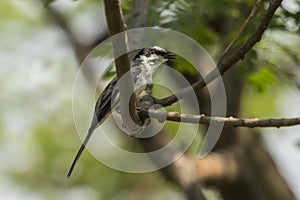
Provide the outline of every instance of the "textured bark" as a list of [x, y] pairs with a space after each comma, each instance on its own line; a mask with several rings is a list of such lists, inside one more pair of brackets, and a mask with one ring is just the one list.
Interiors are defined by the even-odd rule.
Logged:
[[224, 124], [225, 127], [246, 127], [250, 128], [261, 127], [274, 127], [278, 128], [286, 126], [294, 126], [300, 124], [300, 117], [292, 118], [269, 118], [265, 119], [261, 118], [236, 118], [231, 116], [229, 117], [216, 117], [206, 116], [202, 114], [200, 115], [186, 114], [182, 114], [178, 112], [162, 112], [155, 110], [151, 110], [147, 113], [149, 114], [160, 122], [162, 123], [167, 120], [170, 121], [187, 123], [204, 124], [208, 125], [211, 124]]

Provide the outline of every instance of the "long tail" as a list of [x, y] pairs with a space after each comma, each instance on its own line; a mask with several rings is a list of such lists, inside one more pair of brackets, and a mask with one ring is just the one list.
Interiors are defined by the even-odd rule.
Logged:
[[92, 135], [92, 134], [94, 131], [96, 127], [95, 126], [91, 126], [88, 131], [88, 133], [81, 146], [77, 153], [75, 158], [74, 159], [72, 164], [67, 175], [67, 177], [70, 177], [75, 166], [87, 144]]

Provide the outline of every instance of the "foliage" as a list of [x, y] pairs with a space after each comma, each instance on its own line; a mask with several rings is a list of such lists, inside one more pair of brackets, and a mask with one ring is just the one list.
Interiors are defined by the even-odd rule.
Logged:
[[261, 67], [258, 72], [252, 73], [249, 74], [248, 77], [249, 82], [255, 87], [258, 92], [262, 92], [266, 91], [267, 87], [275, 82], [275, 79], [274, 74], [272, 70], [266, 67]]

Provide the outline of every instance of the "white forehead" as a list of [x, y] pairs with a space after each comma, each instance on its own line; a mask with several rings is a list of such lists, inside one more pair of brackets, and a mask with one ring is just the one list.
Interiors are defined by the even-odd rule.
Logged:
[[158, 46], [154, 46], [150, 48], [160, 51], [166, 51], [166, 50]]

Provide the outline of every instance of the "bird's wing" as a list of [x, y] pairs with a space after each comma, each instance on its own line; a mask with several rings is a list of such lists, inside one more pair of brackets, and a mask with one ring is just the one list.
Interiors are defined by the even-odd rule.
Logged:
[[119, 101], [119, 91], [117, 87], [117, 77], [116, 77], [108, 84], [102, 93], [99, 97], [95, 106], [94, 114], [92, 122], [87, 134], [82, 144], [75, 157], [67, 175], [69, 178], [74, 168], [84, 149], [92, 135], [94, 131], [108, 116], [112, 109], [116, 106]]
[[[67, 176], [69, 177], [71, 174], [77, 162], [86, 146], [94, 131], [109, 115], [109, 114], [112, 110], [119, 102], [120, 101], [118, 85], [117, 84], [118, 80], [116, 76], [105, 88], [102, 93], [99, 97], [97, 101], [95, 106], [94, 113], [91, 125], [85, 138], [71, 166]], [[134, 67], [131, 71], [134, 83], [136, 83], [133, 85], [137, 86], [137, 84], [141, 78], [142, 69], [139, 67]], [[137, 88], [135, 87], [135, 89], [139, 89]]]
[[98, 124], [99, 125], [105, 120], [107, 116], [111, 111], [117, 104], [119, 101], [119, 90], [117, 84], [117, 77], [115, 77], [106, 87], [103, 91], [101, 95], [99, 97], [95, 106], [94, 114], [94, 118], [91, 126], [93, 126], [93, 124], [96, 128]]

